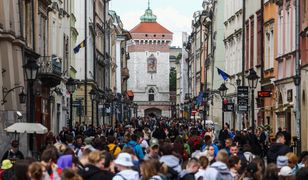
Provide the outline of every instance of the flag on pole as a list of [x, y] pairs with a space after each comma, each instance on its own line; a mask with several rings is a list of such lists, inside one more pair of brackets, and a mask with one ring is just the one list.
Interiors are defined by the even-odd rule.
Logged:
[[224, 82], [225, 81], [229, 78], [230, 78], [230, 74], [229, 76], [227, 73], [220, 69], [216, 67], [219, 75], [223, 78]]
[[196, 99], [196, 103], [199, 107], [201, 105], [203, 98], [203, 92], [200, 91], [199, 94]]
[[77, 54], [79, 52], [80, 48], [84, 48], [86, 45], [86, 40], [84, 40], [73, 49], [75, 54]]

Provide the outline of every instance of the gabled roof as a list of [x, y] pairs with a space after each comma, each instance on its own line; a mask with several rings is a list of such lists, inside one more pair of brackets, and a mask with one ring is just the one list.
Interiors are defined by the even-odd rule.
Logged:
[[130, 33], [156, 33], [169, 34], [173, 34], [173, 33], [158, 23], [156, 22], [142, 22], [140, 23], [131, 30]]

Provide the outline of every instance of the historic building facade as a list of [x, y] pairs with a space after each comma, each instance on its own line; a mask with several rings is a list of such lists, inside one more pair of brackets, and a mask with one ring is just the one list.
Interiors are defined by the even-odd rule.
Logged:
[[283, 0], [281, 1], [277, 1], [276, 3], [278, 7], [277, 22], [277, 48], [276, 61], [278, 62], [277, 69], [276, 79], [275, 83], [276, 89], [276, 96], [277, 96], [275, 112], [277, 116], [277, 127], [286, 127], [293, 137], [295, 133], [295, 116], [294, 112], [295, 104], [295, 87], [293, 77], [295, 74], [295, 16], [295, 1], [293, 0], [287, 1]]
[[170, 106], [169, 83], [169, 71], [170, 67], [169, 62], [169, 47], [171, 43], [173, 33], [162, 26], [156, 21], [156, 17], [152, 12], [149, 6], [144, 15], [140, 18], [141, 22], [130, 31], [132, 38], [131, 42], [128, 45], [128, 50], [130, 54], [130, 59], [128, 62], [128, 68], [131, 73], [127, 83], [128, 89], [133, 91], [134, 95], [134, 102], [138, 104], [138, 116], [156, 115], [157, 116], [170, 116]]
[[306, 110], [308, 106], [307, 102], [308, 102], [307, 96], [308, 86], [308, 80], [307, 82], [308, 77], [308, 73], [307, 69], [308, 65], [308, 50], [307, 52], [308, 44], [308, 23], [307, 18], [308, 20], [308, 13], [307, 15], [308, 9], [308, 4], [306, 0], [301, 0], [301, 16], [300, 14], [301, 22], [300, 27], [301, 35], [301, 45], [300, 43], [301, 49], [301, 78], [301, 107], [301, 120], [302, 130], [301, 135], [302, 147], [303, 151], [308, 149], [308, 139], [307, 134], [308, 120], [307, 122], [308, 116], [308, 111], [306, 111]]

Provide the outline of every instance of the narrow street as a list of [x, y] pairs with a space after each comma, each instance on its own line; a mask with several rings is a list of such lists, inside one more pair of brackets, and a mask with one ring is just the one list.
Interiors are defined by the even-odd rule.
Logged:
[[308, 88], [307, 76], [308, 54], [308, 5], [307, 0], [168, 0], [0, 0], [0, 86], [3, 90], [0, 94], [0, 158], [0, 180], [98, 180], [239, 180], [243, 179], [264, 180], [308, 180], [308, 109], [306, 92]]

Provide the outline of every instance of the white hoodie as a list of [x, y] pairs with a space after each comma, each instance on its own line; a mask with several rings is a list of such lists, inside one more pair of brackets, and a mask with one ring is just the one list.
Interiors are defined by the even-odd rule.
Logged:
[[130, 170], [124, 170], [116, 174], [113, 178], [113, 180], [137, 180], [139, 179], [139, 175], [137, 171], [132, 170], [128, 169]]
[[181, 166], [180, 161], [176, 156], [172, 155], [165, 155], [161, 157], [159, 161], [162, 163], [165, 163], [167, 166], [172, 168], [179, 173], [183, 170], [182, 169]]

